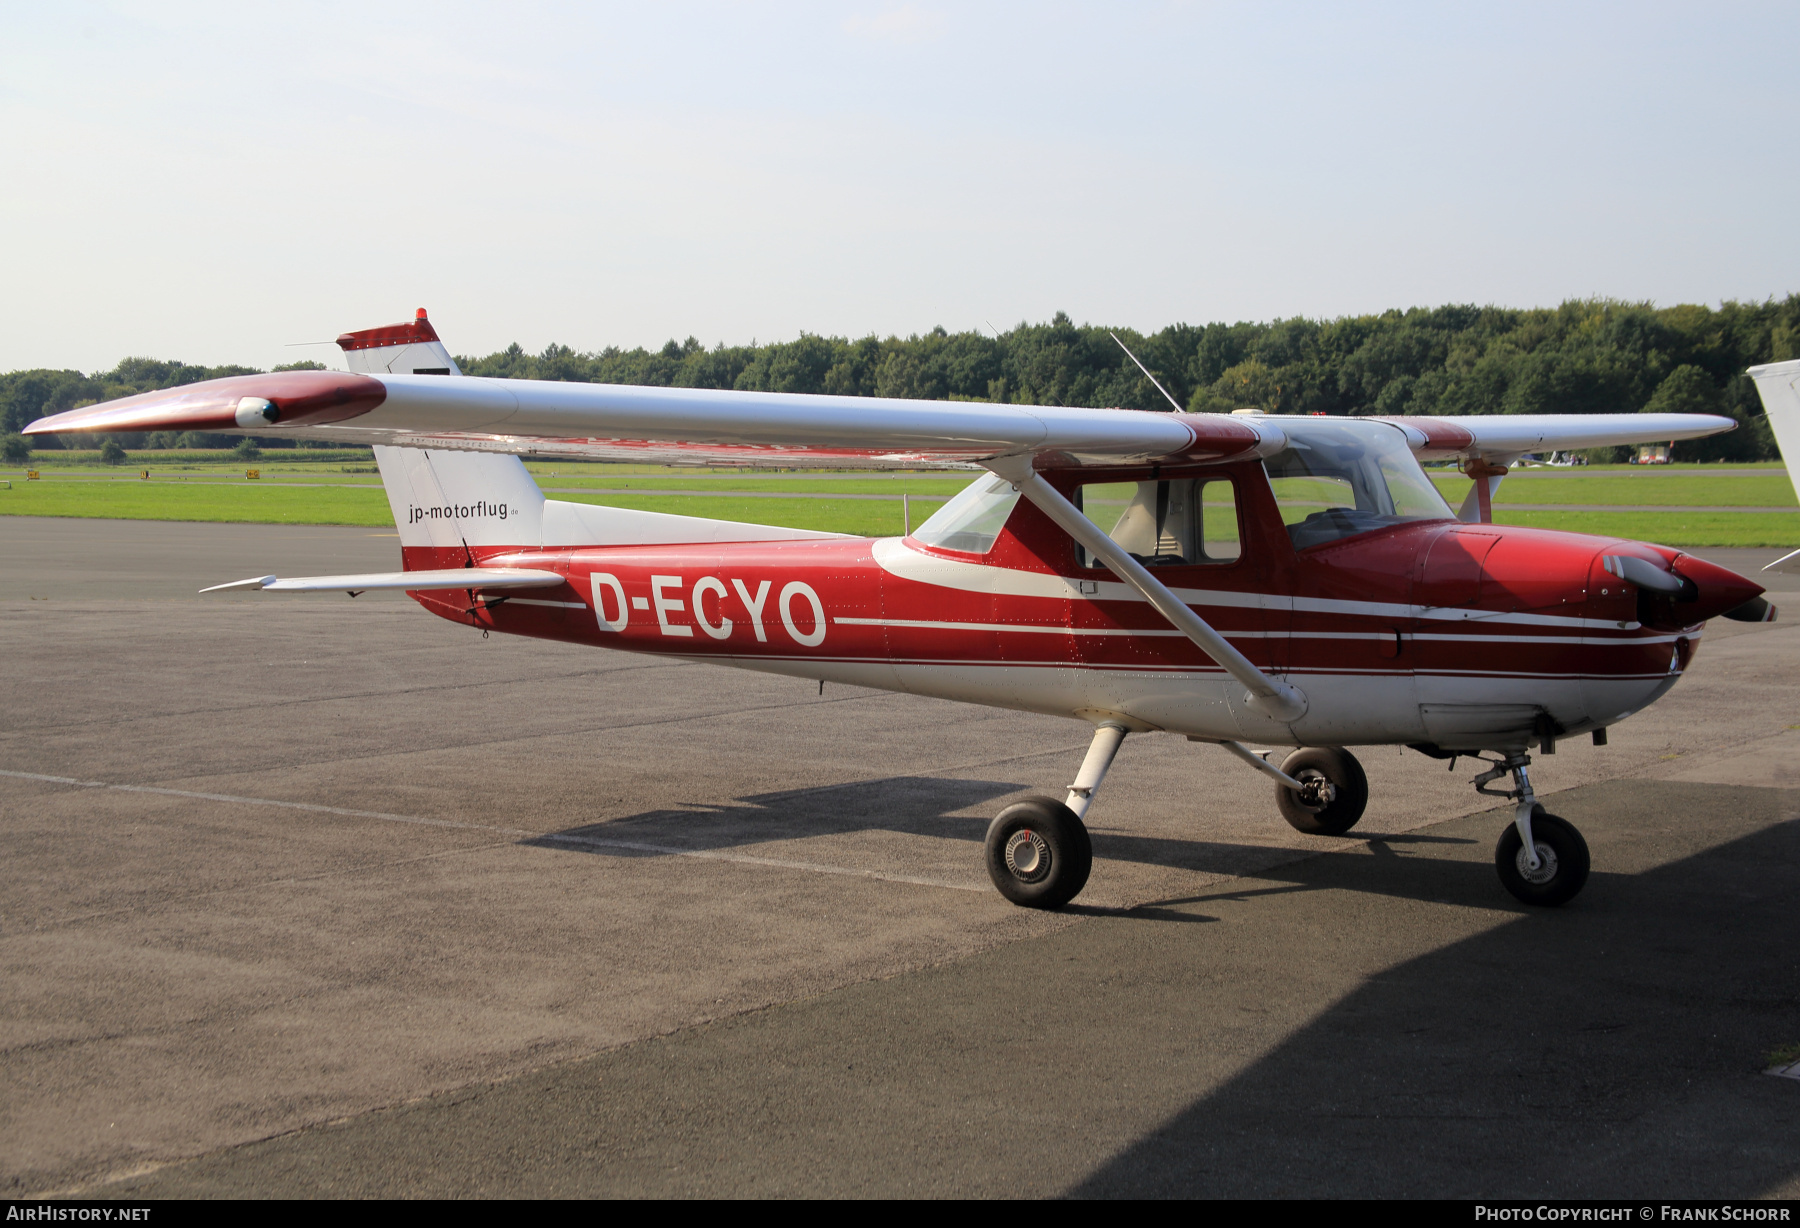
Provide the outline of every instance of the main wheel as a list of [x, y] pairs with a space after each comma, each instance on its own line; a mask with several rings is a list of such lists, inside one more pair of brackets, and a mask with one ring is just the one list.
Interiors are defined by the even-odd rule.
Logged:
[[1313, 747], [1296, 750], [1282, 763], [1282, 771], [1307, 786], [1306, 793], [1298, 793], [1282, 784], [1276, 784], [1277, 803], [1283, 817], [1296, 829], [1309, 834], [1340, 835], [1350, 830], [1362, 817], [1368, 801], [1368, 783], [1360, 764], [1347, 750], [1335, 747]]
[[1537, 870], [1532, 870], [1524, 853], [1524, 843], [1515, 824], [1509, 824], [1498, 840], [1495, 858], [1497, 872], [1506, 889], [1524, 903], [1541, 906], [1558, 906], [1573, 898], [1582, 889], [1590, 870], [1589, 851], [1582, 836], [1573, 825], [1537, 806], [1533, 811], [1531, 827], [1540, 864]]
[[1069, 902], [1084, 886], [1091, 870], [1092, 854], [1090, 838], [1085, 826], [1066, 805], [1047, 797], [1029, 797], [1006, 808], [992, 821], [985, 840], [986, 863], [991, 877], [999, 892], [1013, 903], [1027, 907], [1055, 909]]

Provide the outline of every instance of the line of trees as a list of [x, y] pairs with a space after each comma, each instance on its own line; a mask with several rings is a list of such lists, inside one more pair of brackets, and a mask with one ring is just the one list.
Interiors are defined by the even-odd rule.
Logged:
[[[1749, 460], [1776, 456], [1753, 384], [1742, 372], [1750, 365], [1800, 357], [1800, 294], [1778, 301], [1664, 308], [1610, 300], [1573, 300], [1551, 309], [1449, 306], [1325, 320], [1295, 318], [1264, 323], [1173, 325], [1151, 334], [1115, 329], [1184, 407], [1201, 412], [1253, 406], [1278, 413], [1395, 414], [1699, 412], [1728, 414], [1740, 422], [1739, 431], [1678, 447], [1682, 459]], [[793, 342], [707, 347], [691, 337], [654, 350], [609, 347], [584, 353], [558, 343], [531, 355], [516, 344], [486, 357], [458, 357], [465, 374], [498, 377], [1015, 403], [1166, 408], [1167, 404], [1102, 327], [1076, 324], [1059, 311], [1048, 324], [1020, 324], [1005, 333], [931, 331], [909, 337], [847, 339], [804, 334]], [[242, 367], [201, 368], [134, 358], [107, 373], [27, 371], [0, 376], [0, 422], [11, 432], [40, 415], [90, 401], [250, 370]]]

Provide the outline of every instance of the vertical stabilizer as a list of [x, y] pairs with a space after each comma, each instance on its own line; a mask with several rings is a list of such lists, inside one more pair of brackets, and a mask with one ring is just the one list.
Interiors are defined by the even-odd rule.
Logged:
[[[545, 498], [517, 455], [377, 445], [373, 448], [399, 534], [407, 570], [453, 566], [473, 561], [472, 549], [541, 546]], [[421, 308], [412, 322], [342, 334], [337, 340], [353, 373], [462, 375]]]
[[[466, 553], [469, 548], [541, 546], [545, 498], [518, 456], [376, 445], [374, 450], [409, 570], [416, 566], [446, 566], [439, 552]], [[414, 548], [432, 548], [432, 563], [414, 563]]]
[[336, 342], [344, 352], [349, 371], [370, 374], [416, 374], [461, 375], [460, 371], [428, 320], [426, 309], [420, 307], [413, 322], [341, 334]]

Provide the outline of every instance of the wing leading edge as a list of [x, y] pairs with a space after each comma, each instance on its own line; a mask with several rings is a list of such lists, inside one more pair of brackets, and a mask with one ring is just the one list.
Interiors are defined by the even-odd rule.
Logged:
[[[1000, 457], [1034, 455], [1040, 468], [1215, 460], [1270, 454], [1287, 445], [1284, 423], [1308, 420], [1256, 414], [1212, 414], [753, 392], [461, 377], [422, 312], [414, 323], [342, 337], [352, 371], [296, 371], [224, 378], [80, 408], [37, 420], [24, 433], [196, 431], [302, 437], [336, 442], [662, 463], [781, 467], [907, 468], [978, 465]], [[1524, 452], [1696, 438], [1733, 428], [1732, 419], [1708, 415], [1616, 414], [1388, 418], [1421, 458], [1486, 457], [1501, 465]]]

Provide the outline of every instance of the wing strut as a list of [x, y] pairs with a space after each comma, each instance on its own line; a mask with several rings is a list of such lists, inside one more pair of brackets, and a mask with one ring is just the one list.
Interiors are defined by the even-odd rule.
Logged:
[[1138, 590], [1164, 617], [1246, 688], [1249, 704], [1283, 724], [1299, 719], [1307, 710], [1307, 698], [1297, 687], [1266, 675], [1151, 574], [1034, 470], [1029, 454], [985, 460], [984, 466], [1019, 488], [1021, 492], [1073, 538], [1106, 563], [1111, 571]]

